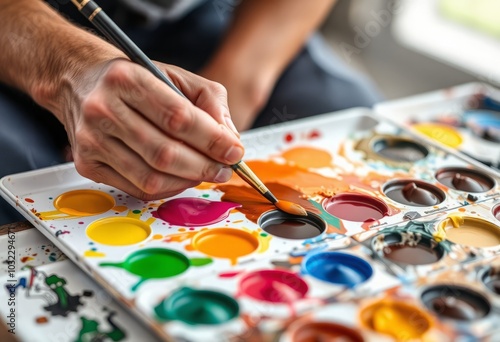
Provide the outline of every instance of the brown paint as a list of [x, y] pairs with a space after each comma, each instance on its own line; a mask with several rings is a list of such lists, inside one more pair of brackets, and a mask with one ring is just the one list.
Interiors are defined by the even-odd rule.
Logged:
[[383, 186], [383, 190], [386, 196], [399, 203], [412, 206], [433, 206], [438, 205], [444, 201], [446, 196], [441, 189], [431, 184], [419, 180], [407, 179], [401, 179], [388, 182]]
[[357, 331], [344, 325], [328, 322], [307, 322], [299, 324], [293, 324], [288, 331], [291, 342], [314, 342], [331, 341], [354, 342], [360, 342], [364, 341], [362, 335]]
[[259, 219], [258, 223], [264, 231], [274, 236], [290, 239], [307, 239], [316, 237], [323, 233], [326, 229], [326, 222], [317, 215], [313, 214], [312, 213], [306, 216], [299, 216], [291, 215], [277, 211], [271, 211], [263, 214]]
[[495, 187], [495, 180], [486, 174], [477, 170], [458, 167], [442, 168], [436, 172], [436, 179], [441, 183], [452, 189], [475, 193], [486, 192]]
[[407, 245], [389, 245], [384, 248], [384, 256], [388, 259], [396, 262], [400, 262], [405, 264], [418, 265], [430, 264], [438, 261], [442, 258], [436, 251], [432, 249], [422, 245], [411, 246]]

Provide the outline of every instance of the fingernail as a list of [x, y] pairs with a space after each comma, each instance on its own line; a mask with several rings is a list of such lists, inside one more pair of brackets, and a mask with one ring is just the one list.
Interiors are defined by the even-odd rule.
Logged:
[[225, 155], [225, 158], [229, 165], [230, 164], [234, 164], [240, 161], [243, 157], [243, 153], [244, 153], [242, 148], [238, 146], [231, 146]]
[[214, 179], [215, 182], [218, 183], [223, 183], [229, 181], [229, 179], [231, 179], [233, 172], [231, 168], [229, 167], [222, 167]]
[[225, 121], [228, 128], [229, 128], [239, 139], [240, 135], [234, 124], [231, 119], [232, 118], [226, 117], [225, 116]]

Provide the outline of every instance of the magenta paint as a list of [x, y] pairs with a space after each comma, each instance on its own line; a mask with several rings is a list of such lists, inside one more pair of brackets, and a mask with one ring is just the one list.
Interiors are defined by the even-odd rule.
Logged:
[[250, 273], [244, 276], [239, 283], [239, 294], [244, 295], [263, 302], [291, 304], [300, 299], [304, 298], [309, 289], [307, 283], [295, 273], [281, 270], [258, 270]]
[[214, 201], [198, 198], [192, 198], [178, 198], [170, 200], [160, 205], [156, 211], [152, 213], [154, 217], [161, 219], [172, 225], [185, 226], [203, 226], [213, 224], [221, 221], [227, 218], [231, 210], [241, 206], [240, 204], [232, 202], [224, 202]]
[[342, 194], [326, 199], [323, 203], [324, 210], [332, 215], [341, 219], [358, 222], [375, 221], [382, 219], [385, 216], [389, 214], [389, 207], [382, 201], [376, 198], [360, 194], [350, 193], [352, 194]]

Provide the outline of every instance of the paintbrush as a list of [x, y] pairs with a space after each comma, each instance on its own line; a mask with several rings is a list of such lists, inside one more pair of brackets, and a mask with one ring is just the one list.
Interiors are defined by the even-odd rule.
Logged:
[[[115, 45], [119, 48], [134, 62], [146, 68], [182, 97], [187, 98], [172, 82], [113, 21], [102, 9], [96, 2], [89, 0], [72, 0], [73, 3], [82, 14], [104, 35]], [[290, 202], [277, 199], [263, 183], [242, 160], [230, 167], [245, 181], [279, 209], [290, 214], [304, 216], [308, 215], [303, 207], [295, 203]]]

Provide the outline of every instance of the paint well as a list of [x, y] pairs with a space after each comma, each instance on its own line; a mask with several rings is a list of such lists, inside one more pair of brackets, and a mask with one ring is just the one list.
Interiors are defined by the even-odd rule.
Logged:
[[492, 212], [495, 218], [499, 221], [500, 221], [500, 204], [495, 205], [492, 209]]
[[342, 194], [326, 199], [323, 203], [324, 210], [332, 215], [342, 219], [357, 222], [376, 221], [381, 219], [389, 213], [389, 207], [382, 201], [373, 197], [360, 194]]
[[232, 265], [236, 264], [238, 258], [252, 253], [258, 249], [259, 245], [259, 240], [255, 236], [248, 232], [243, 230], [230, 228], [215, 228], [201, 231], [193, 237], [192, 242], [193, 248], [205, 254], [213, 257], [229, 259]]
[[473, 321], [485, 317], [491, 310], [491, 305], [487, 298], [476, 291], [466, 287], [455, 285], [436, 285], [429, 288], [422, 292], [421, 299], [424, 305], [431, 311], [441, 317], [462, 321]]
[[291, 342], [306, 342], [331, 341], [354, 342], [363, 342], [364, 339], [360, 333], [353, 329], [340, 324], [328, 322], [300, 322], [300, 324], [294, 324], [288, 329], [287, 333], [290, 337]]
[[153, 212], [153, 216], [161, 219], [173, 225], [186, 226], [190, 227], [210, 225], [221, 221], [227, 218], [231, 210], [241, 206], [240, 204], [232, 202], [224, 202], [212, 201], [200, 198], [178, 198], [167, 201], [158, 207], [157, 211]]
[[437, 227], [439, 233], [446, 237], [446, 239], [457, 244], [475, 247], [491, 247], [500, 245], [500, 227], [493, 223], [477, 217], [464, 216], [458, 215], [451, 215], [439, 223]]
[[409, 140], [396, 137], [383, 137], [381, 138], [376, 138], [372, 143], [372, 148], [374, 152], [383, 157], [392, 161], [401, 162], [415, 162], [425, 158], [429, 152], [426, 147], [416, 142]]
[[139, 243], [145, 240], [151, 235], [151, 227], [143, 221], [130, 217], [109, 217], [93, 221], [88, 227], [86, 231], [87, 236], [93, 241], [99, 243], [112, 246], [125, 246]]
[[363, 326], [374, 331], [391, 336], [397, 340], [405, 341], [415, 339], [420, 339], [424, 338], [431, 328], [433, 324], [432, 319], [428, 314], [416, 306], [412, 304], [401, 301], [387, 299], [383, 299], [372, 303], [361, 309], [359, 314], [360, 320]]
[[298, 216], [292, 215], [279, 211], [268, 211], [261, 216], [258, 223], [261, 228], [268, 233], [274, 236], [289, 239], [306, 239], [313, 238], [322, 234], [326, 229], [326, 222], [317, 215], [309, 212], [307, 216]]
[[62, 213], [74, 216], [89, 216], [101, 214], [113, 208], [115, 204], [114, 198], [110, 195], [101, 191], [93, 190], [75, 190], [59, 195], [54, 201], [54, 207]]
[[453, 148], [457, 148], [462, 144], [463, 140], [462, 136], [455, 128], [445, 125], [433, 123], [420, 123], [412, 126], [415, 130], [445, 145]]
[[370, 279], [373, 274], [373, 270], [368, 262], [354, 255], [338, 252], [324, 252], [314, 253], [314, 252], [305, 257], [302, 264], [302, 272], [309, 275], [326, 282], [349, 287], [353, 287]]
[[273, 303], [292, 303], [300, 299], [304, 298], [308, 290], [308, 286], [306, 282], [296, 274], [291, 272], [279, 270], [260, 270], [249, 273], [242, 278], [239, 283], [239, 293], [255, 299], [261, 301]]
[[372, 248], [383, 257], [397, 263], [412, 265], [422, 265], [434, 263], [438, 261], [443, 257], [445, 252], [443, 247], [432, 238], [424, 236], [419, 233], [401, 232], [393, 232], [395, 233], [380, 234], [372, 239]]
[[435, 176], [438, 181], [444, 185], [452, 189], [473, 193], [477, 193], [486, 192], [494, 188], [496, 183], [494, 179], [488, 175], [480, 171], [472, 169], [459, 167], [440, 168], [436, 173]]
[[480, 279], [489, 291], [490, 291], [498, 296], [500, 296], [500, 267], [494, 267], [488, 266], [490, 267], [486, 267], [481, 271], [480, 275]]
[[193, 289], [184, 287], [177, 290], [171, 294], [156, 306], [154, 310], [160, 320], [178, 320], [191, 325], [217, 325], [225, 323], [233, 319], [239, 315], [239, 305], [234, 299], [222, 293], [214, 291]]
[[397, 202], [405, 205], [421, 207], [433, 206], [438, 205], [445, 200], [446, 196], [442, 190], [431, 184], [419, 180], [409, 179], [402, 179], [398, 180], [390, 181], [383, 185], [383, 191], [386, 196]]

